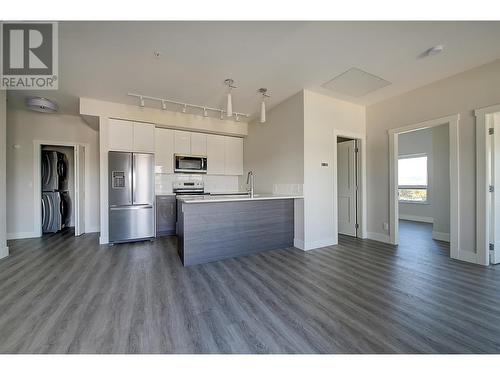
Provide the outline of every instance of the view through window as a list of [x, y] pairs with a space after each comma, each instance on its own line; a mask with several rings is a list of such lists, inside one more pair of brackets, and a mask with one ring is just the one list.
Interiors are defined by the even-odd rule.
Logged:
[[400, 156], [398, 162], [398, 181], [399, 201], [408, 202], [426, 202], [428, 197], [428, 176], [427, 155], [416, 155], [412, 156]]

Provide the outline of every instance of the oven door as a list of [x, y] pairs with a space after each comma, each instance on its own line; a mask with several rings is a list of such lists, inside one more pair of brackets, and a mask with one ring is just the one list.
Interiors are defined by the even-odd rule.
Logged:
[[175, 164], [174, 173], [207, 173], [207, 161], [205, 157], [193, 156], [179, 155], [175, 155]]

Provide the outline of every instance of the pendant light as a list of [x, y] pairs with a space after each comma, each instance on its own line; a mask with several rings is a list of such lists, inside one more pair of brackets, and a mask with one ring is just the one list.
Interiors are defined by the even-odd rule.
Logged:
[[231, 91], [233, 88], [236, 88], [236, 86], [234, 86], [234, 80], [229, 78], [224, 81], [225, 85], [228, 86], [229, 90], [227, 96], [226, 116], [231, 117], [233, 116], [232, 104], [232, 100]]
[[262, 95], [261, 107], [260, 116], [260, 123], [265, 123], [266, 121], [266, 106], [265, 99], [271, 96], [266, 92], [268, 91], [267, 88], [261, 88], [257, 91]]

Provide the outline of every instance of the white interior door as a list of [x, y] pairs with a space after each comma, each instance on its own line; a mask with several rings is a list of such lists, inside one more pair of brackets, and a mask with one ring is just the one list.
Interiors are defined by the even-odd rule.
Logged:
[[494, 246], [490, 259], [491, 263], [496, 264], [500, 263], [500, 113], [494, 115], [493, 119], [494, 123], [494, 134], [490, 137], [492, 138], [491, 149], [492, 150], [491, 157], [491, 181], [490, 183], [494, 188], [491, 194], [491, 208], [492, 212], [490, 224], [490, 241]]
[[337, 163], [338, 219], [338, 232], [341, 234], [356, 236], [356, 200], [357, 196], [356, 181], [356, 141], [352, 140], [337, 144]]
[[78, 144], [75, 148], [75, 194], [75, 200], [74, 204], [75, 212], [75, 235], [78, 236], [85, 233], [85, 163], [85, 147]]

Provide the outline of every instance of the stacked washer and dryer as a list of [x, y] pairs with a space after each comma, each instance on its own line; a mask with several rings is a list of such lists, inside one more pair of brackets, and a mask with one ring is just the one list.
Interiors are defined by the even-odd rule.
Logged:
[[68, 186], [69, 167], [67, 158], [64, 153], [56, 151], [42, 150], [41, 176], [42, 180], [42, 229], [43, 233], [54, 233], [69, 226], [71, 217], [71, 204]]

